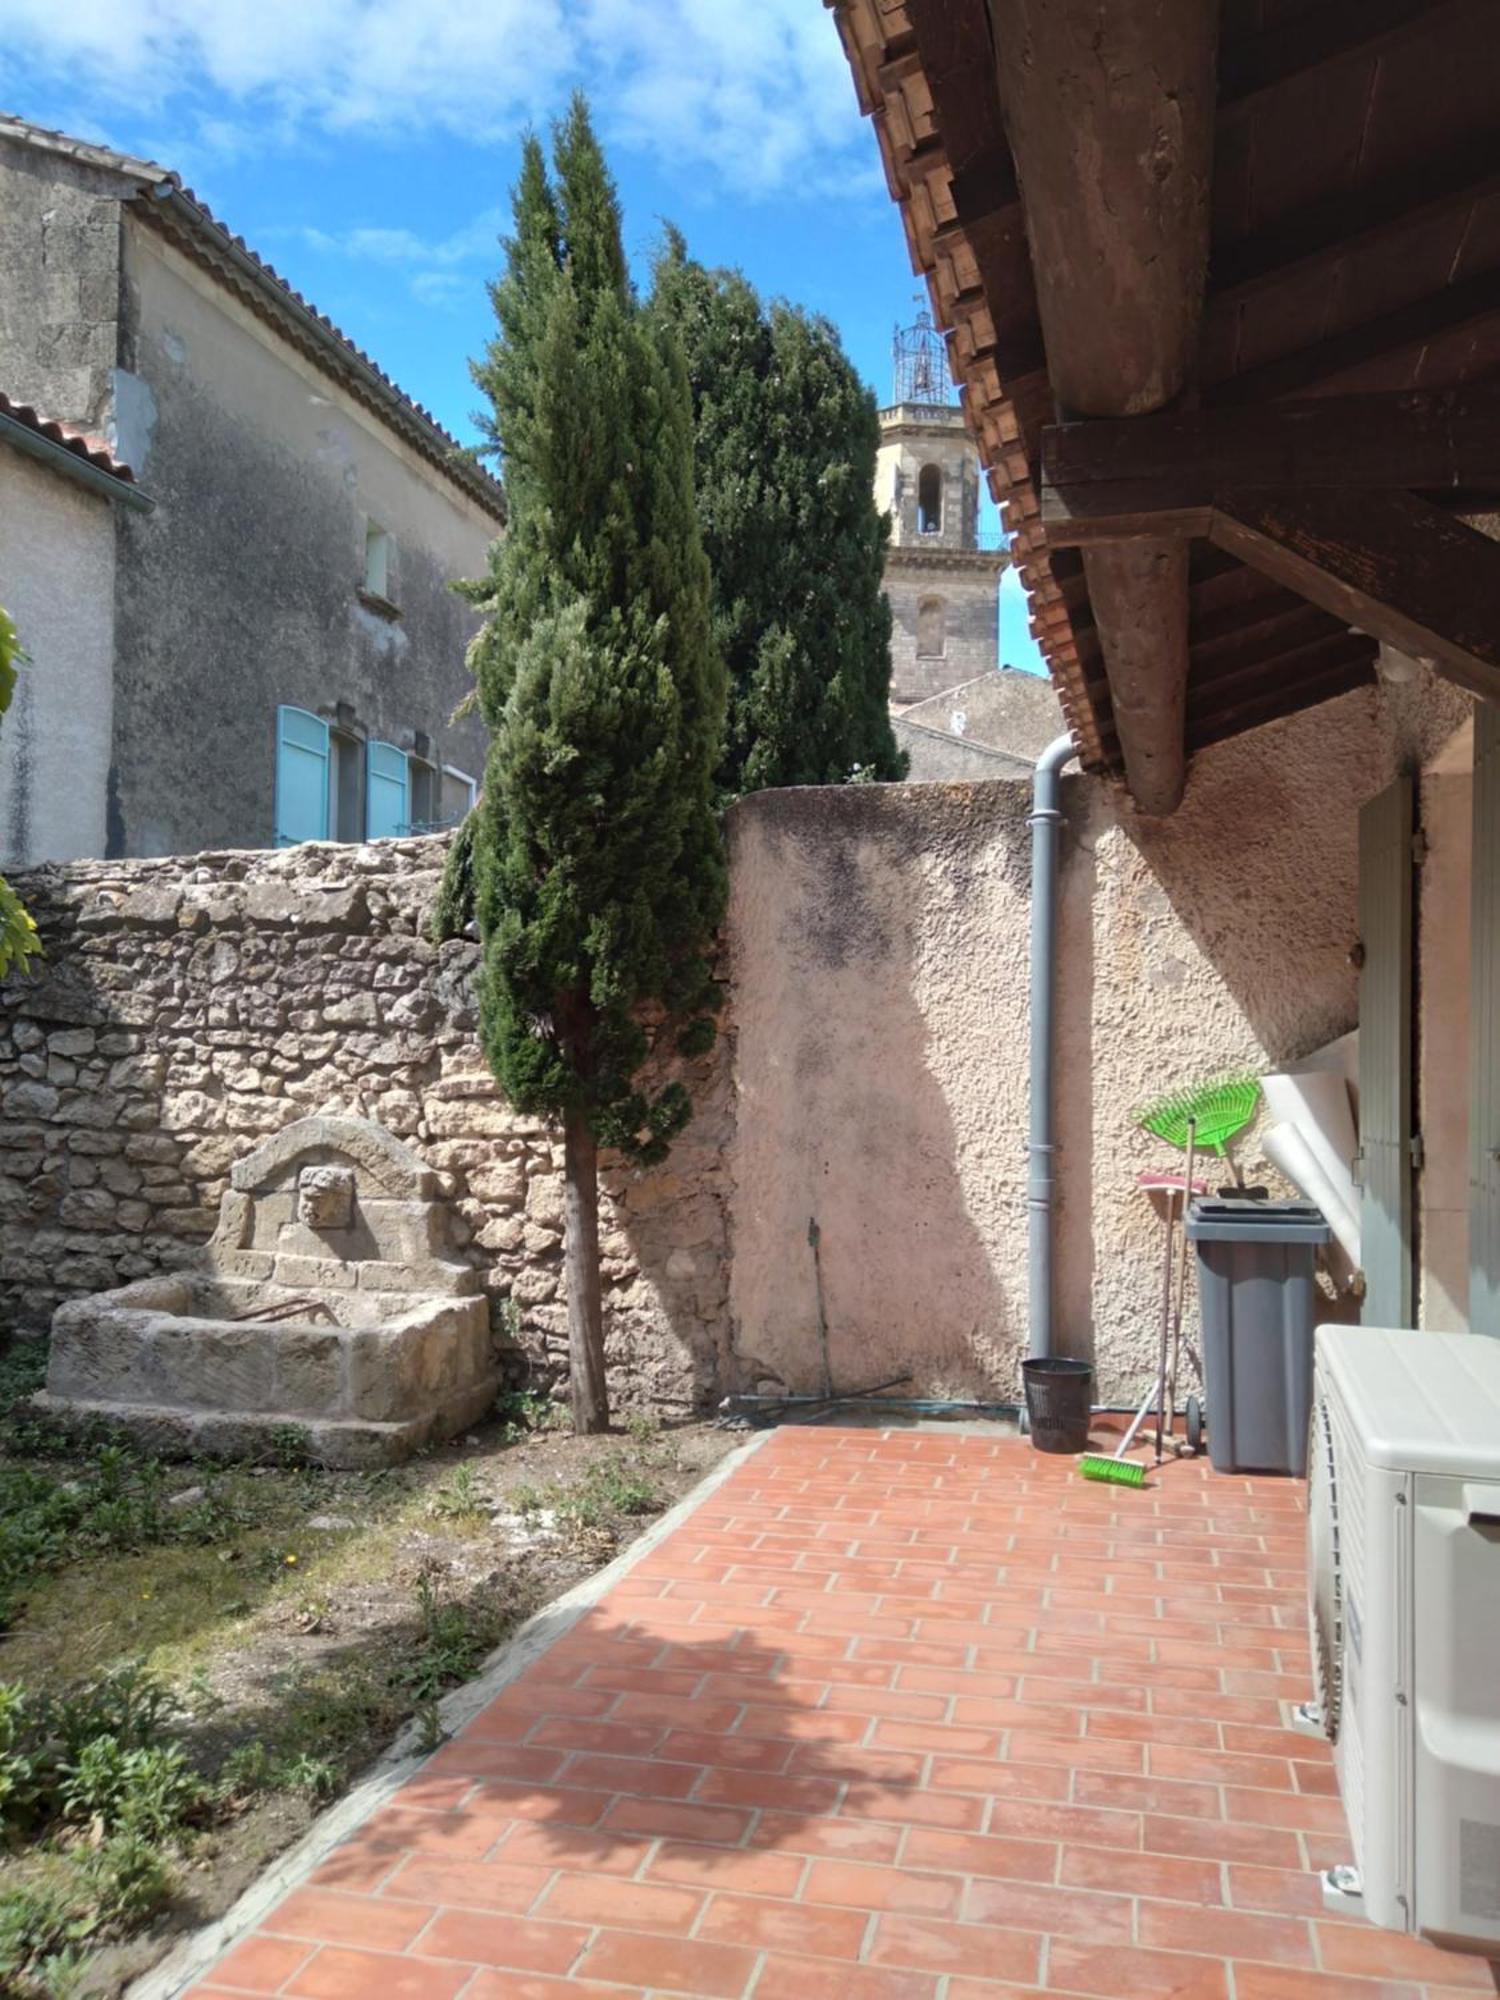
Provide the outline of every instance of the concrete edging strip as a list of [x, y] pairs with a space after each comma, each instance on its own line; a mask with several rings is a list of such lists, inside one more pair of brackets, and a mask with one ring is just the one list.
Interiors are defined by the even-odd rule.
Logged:
[[[125, 2000], [173, 2000], [260, 1920], [419, 1770], [433, 1751], [413, 1747], [420, 1725], [409, 1722], [347, 1795], [328, 1808], [297, 1843], [270, 1864], [224, 1915], [183, 1939], [161, 1962], [126, 1988]], [[775, 1433], [769, 1428], [728, 1452], [722, 1461], [611, 1562], [538, 1611], [493, 1652], [477, 1677], [451, 1692], [437, 1705], [445, 1740], [458, 1732], [536, 1661], [644, 1557], [665, 1541]]]

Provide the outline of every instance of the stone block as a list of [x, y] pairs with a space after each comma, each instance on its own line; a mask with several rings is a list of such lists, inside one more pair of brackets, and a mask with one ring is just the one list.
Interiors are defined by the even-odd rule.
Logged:
[[28, 1081], [11, 1086], [3, 1097], [3, 1109], [6, 1120], [19, 1120], [29, 1118], [52, 1119], [58, 1111], [60, 1098], [58, 1090], [42, 1082]]
[[[51, 1031], [47, 1037], [47, 1045], [52, 1054], [64, 1057], [79, 1057], [94, 1054], [98, 1039], [95, 1031], [90, 1028], [65, 1028]], [[18, 1036], [18, 1046], [23, 1046]]]
[[290, 1289], [303, 1290], [328, 1288], [338, 1290], [354, 1289], [361, 1267], [333, 1257], [320, 1258], [294, 1255], [278, 1255], [274, 1262], [275, 1282]]

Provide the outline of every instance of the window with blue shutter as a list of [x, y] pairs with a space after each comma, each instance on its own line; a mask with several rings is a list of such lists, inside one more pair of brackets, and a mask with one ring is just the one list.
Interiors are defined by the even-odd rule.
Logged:
[[409, 801], [409, 761], [406, 753], [390, 743], [372, 740], [367, 744], [367, 792], [366, 837], [370, 839], [410, 832], [411, 820]]
[[274, 844], [279, 847], [328, 837], [329, 789], [329, 728], [322, 718], [296, 707], [282, 706], [277, 709], [277, 741], [274, 804]]

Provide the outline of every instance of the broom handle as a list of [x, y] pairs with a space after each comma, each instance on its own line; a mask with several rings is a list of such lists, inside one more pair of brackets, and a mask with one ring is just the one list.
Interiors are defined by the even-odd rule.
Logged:
[[1167, 1392], [1168, 1354], [1172, 1309], [1174, 1258], [1175, 1196], [1170, 1187], [1167, 1192], [1165, 1237], [1158, 1364], [1154, 1387], [1157, 1405], [1155, 1440], [1155, 1461], [1158, 1466], [1162, 1463], [1165, 1408]]
[[1169, 1402], [1174, 1418], [1177, 1404], [1177, 1384], [1189, 1256], [1189, 1245], [1186, 1222], [1193, 1191], [1193, 1178], [1196, 1160], [1196, 1126], [1194, 1121], [1188, 1120], [1182, 1217], [1183, 1225], [1179, 1257], [1176, 1299], [1173, 1318], [1171, 1373]]

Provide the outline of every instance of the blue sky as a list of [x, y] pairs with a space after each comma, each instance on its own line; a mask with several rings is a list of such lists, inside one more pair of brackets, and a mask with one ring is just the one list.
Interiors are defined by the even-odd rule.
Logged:
[[[808, 0], [538, 0], [150, 0], [0, 0], [0, 46], [6, 50], [1, 109], [154, 158], [177, 170], [210, 206], [462, 439], [473, 437], [467, 362], [490, 331], [484, 281], [496, 268], [521, 129], [555, 115], [575, 85], [587, 90], [622, 193], [628, 251], [643, 272], [664, 219], [677, 222], [702, 260], [739, 265], [759, 288], [829, 315], [854, 361], [882, 399], [889, 393], [891, 328], [914, 312], [918, 286], [830, 15]], [[1002, 588], [1001, 658], [1039, 667], [1016, 579]]]

